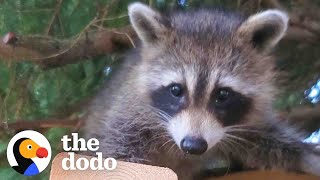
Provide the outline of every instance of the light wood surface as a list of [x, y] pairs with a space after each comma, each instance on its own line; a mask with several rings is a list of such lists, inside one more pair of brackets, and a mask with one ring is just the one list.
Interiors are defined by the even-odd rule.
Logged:
[[[125, 162], [117, 161], [118, 163], [117, 167], [114, 171], [100, 170], [96, 170], [96, 171], [88, 169], [89, 170], [79, 171], [81, 170], [69, 171], [63, 170], [61, 165], [62, 161], [65, 157], [69, 157], [67, 153], [59, 153], [54, 159], [52, 163], [51, 171], [50, 176], [50, 180], [102, 180], [106, 179], [111, 180], [178, 180], [177, 175], [171, 170], [167, 168]], [[210, 178], [206, 180], [320, 180], [320, 178], [318, 177], [307, 175], [302, 175], [293, 173], [289, 173], [277, 171], [251, 171], [247, 172], [232, 174], [217, 178]], [[80, 155], [75, 154], [75, 160], [81, 157], [86, 157], [89, 161], [92, 157]]]
[[[158, 167], [132, 163], [126, 162], [117, 161], [117, 165], [116, 169], [112, 171], [102, 170], [93, 170], [89, 169], [81, 171], [79, 170], [72, 171], [68, 170], [63, 170], [61, 165], [64, 158], [69, 156], [67, 153], [59, 153], [54, 159], [52, 163], [51, 171], [50, 176], [50, 180], [102, 180], [106, 179], [111, 180], [178, 180], [177, 175], [173, 171], [168, 168]], [[89, 160], [93, 157], [79, 155], [75, 154], [75, 160], [81, 157], [85, 157]]]

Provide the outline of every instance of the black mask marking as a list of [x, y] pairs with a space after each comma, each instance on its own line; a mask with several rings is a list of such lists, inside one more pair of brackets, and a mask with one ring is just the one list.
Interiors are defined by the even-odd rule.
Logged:
[[242, 120], [243, 117], [248, 113], [250, 109], [252, 104], [252, 100], [249, 98], [245, 96], [240, 93], [234, 91], [230, 88], [217, 88], [212, 91], [208, 105], [208, 107], [209, 111], [213, 113], [224, 126], [227, 126], [235, 124]]
[[172, 85], [168, 85], [170, 86], [160, 88], [151, 93], [152, 106], [161, 110], [167, 113], [168, 115], [173, 116], [179, 112], [183, 109], [187, 107], [188, 101], [187, 89], [183, 86], [181, 86], [183, 89], [183, 93], [178, 97], [174, 96], [170, 90]]

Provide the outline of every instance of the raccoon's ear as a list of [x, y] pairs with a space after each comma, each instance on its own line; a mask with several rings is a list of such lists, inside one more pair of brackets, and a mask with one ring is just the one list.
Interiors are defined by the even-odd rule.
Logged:
[[130, 21], [139, 38], [141, 39], [143, 43], [154, 43], [159, 40], [163, 39], [168, 31], [168, 29], [170, 25], [169, 21], [164, 17], [160, 15], [160, 13], [141, 3], [134, 3], [130, 5], [129, 4], [128, 11]]
[[250, 43], [256, 48], [263, 51], [272, 49], [281, 39], [284, 36], [287, 29], [289, 19], [286, 13], [278, 10], [267, 10], [260, 13], [250, 16], [239, 28], [237, 32], [239, 38], [247, 43]]

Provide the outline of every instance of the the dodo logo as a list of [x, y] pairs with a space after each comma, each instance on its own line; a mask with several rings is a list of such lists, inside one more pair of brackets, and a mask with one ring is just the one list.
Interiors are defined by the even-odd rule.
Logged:
[[13, 137], [10, 141], [7, 148], [7, 158], [10, 166], [18, 172], [26, 176], [31, 176], [36, 175], [43, 171], [48, 165], [50, 161], [51, 157], [51, 147], [47, 139], [43, 135], [38, 132], [31, 130], [27, 130], [20, 132]]

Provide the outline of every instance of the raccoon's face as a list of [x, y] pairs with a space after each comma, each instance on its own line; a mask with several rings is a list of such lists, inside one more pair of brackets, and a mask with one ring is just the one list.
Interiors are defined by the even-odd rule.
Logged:
[[276, 10], [269, 10], [252, 16], [247, 19], [238, 18], [234, 15], [205, 11], [193, 12], [189, 14], [178, 14], [168, 17], [161, 16], [159, 13], [140, 3], [135, 3], [129, 6], [129, 15], [132, 24], [142, 42], [141, 53], [143, 60], [140, 70], [139, 83], [143, 93], [149, 97], [151, 105], [157, 109], [167, 125], [169, 131], [176, 143], [184, 152], [192, 154], [202, 154], [213, 147], [225, 137], [230, 137], [228, 131], [240, 124], [250, 124], [265, 118], [270, 113], [273, 94], [273, 87], [272, 83], [274, 75], [272, 58], [267, 55], [268, 50], [275, 46], [285, 33], [288, 20], [286, 14]]

